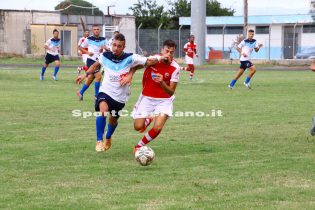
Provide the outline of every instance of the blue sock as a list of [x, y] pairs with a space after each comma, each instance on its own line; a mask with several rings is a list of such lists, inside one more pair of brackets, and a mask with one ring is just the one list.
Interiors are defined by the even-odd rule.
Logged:
[[104, 116], [100, 116], [96, 117], [96, 129], [97, 141], [101, 141], [103, 140], [104, 132], [106, 124], [106, 117]]
[[235, 87], [234, 86], [237, 81], [238, 80], [233, 79], [230, 84], [231, 87]]
[[95, 96], [96, 98], [99, 92], [100, 86], [100, 82], [96, 82], [94, 83], [95, 87]]
[[42, 69], [41, 76], [45, 76], [44, 75], [46, 69], [47, 68], [43, 66]]
[[245, 81], [246, 85], [247, 84], [250, 82], [251, 78], [249, 77], [247, 77]]
[[106, 139], [110, 139], [114, 132], [118, 124], [118, 123], [115, 125], [111, 125], [109, 122], [106, 134]]
[[59, 70], [59, 66], [55, 66], [54, 72], [54, 76], [56, 76]]
[[83, 88], [80, 90], [80, 94], [83, 95], [85, 91], [90, 87], [85, 84], [81, 87]]

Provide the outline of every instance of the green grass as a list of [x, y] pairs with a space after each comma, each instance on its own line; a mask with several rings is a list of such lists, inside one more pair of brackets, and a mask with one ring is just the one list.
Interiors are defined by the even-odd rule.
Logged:
[[[177, 90], [174, 111], [203, 111], [209, 113], [213, 110], [222, 110], [223, 117], [185, 118], [175, 117], [168, 121], [160, 136], [150, 144], [157, 156], [153, 164], [147, 167], [142, 167], [135, 162], [132, 151], [133, 146], [143, 136], [133, 130], [132, 118], [127, 117], [119, 119], [119, 126], [113, 137], [113, 148], [108, 152], [99, 154], [94, 151], [95, 141], [95, 119], [91, 117], [85, 119], [72, 117], [72, 110], [93, 111], [93, 86], [88, 90], [82, 103], [77, 100], [75, 92], [79, 87], [74, 84], [75, 70], [61, 68], [58, 83], [51, 80], [52, 67], [47, 70], [46, 80], [42, 82], [38, 80], [39, 69], [27, 69], [1, 68], [0, 73], [0, 117], [0, 209], [315, 209], [315, 139], [308, 134], [312, 116], [315, 115], [314, 73], [307, 71], [258, 71], [252, 82], [254, 90], [248, 91], [242, 85], [244, 77], [236, 85], [236, 90], [227, 90], [227, 86], [235, 71], [196, 71], [196, 81], [190, 82], [187, 73], [183, 73]], [[138, 72], [133, 84], [131, 97], [126, 107], [130, 111], [140, 94], [142, 72]]]

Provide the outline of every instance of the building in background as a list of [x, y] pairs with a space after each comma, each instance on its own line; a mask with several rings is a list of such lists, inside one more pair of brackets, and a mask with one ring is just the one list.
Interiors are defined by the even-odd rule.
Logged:
[[98, 24], [104, 30], [103, 34], [111, 38], [113, 30], [118, 30], [126, 36], [126, 51], [131, 52], [135, 52], [136, 48], [135, 33], [136, 35], [135, 17], [127, 15], [86, 16], [74, 15], [62, 15], [60, 12], [54, 11], [22, 10], [0, 10], [0, 54], [31, 55], [43, 55], [45, 52], [43, 47], [47, 39], [51, 38], [54, 27], [60, 31], [60, 37], [62, 41], [61, 48], [61, 54], [68, 56], [77, 56], [77, 44], [80, 37], [82, 37], [83, 33], [80, 17], [82, 18], [87, 28], [91, 30], [93, 24]]
[[[264, 59], [268, 60], [287, 59], [293, 59], [298, 52], [315, 47], [315, 25], [310, 14], [304, 15], [274, 15], [252, 16], [248, 18], [249, 29], [254, 29], [256, 34], [255, 38], [258, 42], [263, 44], [264, 46], [259, 52], [253, 54], [253, 59]], [[222, 16], [220, 17], [207, 17], [206, 20], [207, 29], [206, 40], [206, 55], [209, 54], [210, 49], [223, 52], [222, 54], [223, 58], [227, 58], [238, 59], [238, 54], [235, 48], [237, 41], [243, 33], [243, 16]], [[190, 25], [191, 21], [190, 17], [180, 17], [180, 25]]]

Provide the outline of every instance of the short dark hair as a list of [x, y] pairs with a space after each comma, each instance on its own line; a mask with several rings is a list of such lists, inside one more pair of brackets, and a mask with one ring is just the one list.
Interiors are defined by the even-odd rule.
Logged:
[[114, 39], [120, 41], [126, 41], [125, 38], [126, 37], [122, 34], [120, 33], [116, 35], [115, 35]]
[[58, 32], [59, 34], [59, 32], [56, 28], [55, 30], [54, 28], [53, 33]]
[[113, 34], [118, 33], [119, 34], [121, 32], [117, 31], [112, 32], [115, 33]]
[[163, 48], [165, 46], [169, 47], [173, 47], [176, 48], [177, 47], [176, 43], [172, 40], [168, 39], [170, 40], [165, 40], [163, 44]]
[[95, 24], [91, 26], [93, 27], [91, 28], [95, 27], [99, 27], [99, 25], [97, 24]]
[[252, 29], [248, 30], [248, 32], [255, 32], [253, 31], [255, 30]]

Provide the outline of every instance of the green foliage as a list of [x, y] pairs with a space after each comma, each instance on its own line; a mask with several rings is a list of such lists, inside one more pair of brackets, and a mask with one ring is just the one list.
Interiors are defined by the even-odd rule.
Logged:
[[[67, 7], [71, 4], [84, 7], [95, 7], [95, 6], [88, 2], [83, 0], [64, 0], [56, 6], [55, 5], [55, 10], [63, 9]], [[86, 9], [75, 7], [71, 7], [66, 10], [61, 11], [62, 14], [79, 15], [92, 15], [92, 9]], [[98, 8], [94, 8], [93, 11], [94, 15], [97, 16], [102, 16], [104, 15], [102, 11]]]
[[167, 26], [169, 22], [169, 15], [168, 15], [166, 10], [165, 10], [164, 6], [159, 6], [156, 2], [156, 0], [138, 0], [138, 2], [131, 7], [129, 8], [133, 13], [133, 14], [136, 18], [136, 25], [139, 26], [142, 22], [142, 28], [158, 28], [163, 23], [163, 27]]
[[[156, 28], [162, 23], [164, 24], [164, 28], [171, 28], [176, 29], [179, 25], [179, 17], [189, 17], [191, 12], [191, 1], [187, 0], [168, 0], [169, 10], [163, 6], [157, 5], [156, 0], [138, 0], [138, 3], [134, 4], [133, 6], [129, 8], [133, 13], [136, 18], [136, 25], [139, 26], [142, 22], [142, 28]], [[223, 8], [220, 3], [216, 0], [206, 0], [206, 16], [233, 16], [235, 11], [232, 9], [227, 8]]]

